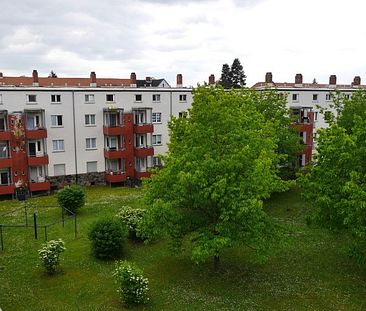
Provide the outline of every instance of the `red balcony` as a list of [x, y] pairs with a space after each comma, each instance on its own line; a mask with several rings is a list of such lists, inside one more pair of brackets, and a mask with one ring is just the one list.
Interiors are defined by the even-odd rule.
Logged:
[[14, 194], [15, 186], [13, 185], [0, 185], [0, 195]]
[[31, 192], [38, 191], [46, 191], [50, 190], [51, 186], [50, 182], [48, 181], [44, 181], [46, 182], [31, 182], [29, 185], [29, 189]]
[[134, 132], [138, 134], [151, 133], [153, 133], [153, 124], [143, 124], [141, 125], [134, 125]]
[[0, 140], [10, 140], [11, 136], [11, 132], [9, 131], [0, 131]]
[[29, 139], [38, 139], [47, 138], [47, 130], [45, 129], [40, 129], [28, 130], [27, 128], [26, 133], [26, 138]]
[[103, 127], [103, 131], [104, 135], [111, 136], [115, 136], [124, 135], [126, 130], [126, 128], [122, 125], [120, 126], [109, 127], [105, 126]]
[[126, 174], [124, 173], [111, 172], [111, 173], [106, 172], [105, 177], [106, 181], [110, 183], [114, 183], [121, 182], [125, 181], [127, 178]]
[[12, 159], [10, 158], [1, 158], [0, 161], [0, 168], [5, 168], [12, 167]]
[[127, 153], [125, 149], [114, 150], [108, 149], [110, 150], [105, 149], [104, 152], [104, 157], [108, 159], [116, 159], [125, 158]]
[[45, 165], [49, 164], [49, 160], [48, 155], [45, 155], [41, 156], [29, 156], [28, 159], [28, 165], [30, 166], [41, 165]]
[[147, 178], [151, 176], [151, 173], [149, 172], [141, 172], [135, 171], [135, 177], [139, 179], [143, 178]]
[[153, 156], [154, 154], [154, 148], [152, 147], [146, 147], [140, 148], [140, 147], [138, 148], [134, 148], [134, 153], [136, 157], [142, 157]]

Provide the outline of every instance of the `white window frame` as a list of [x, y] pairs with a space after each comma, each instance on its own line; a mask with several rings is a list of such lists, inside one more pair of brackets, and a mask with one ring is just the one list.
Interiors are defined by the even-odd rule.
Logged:
[[85, 100], [85, 104], [94, 104], [95, 102], [95, 95], [93, 94], [85, 94], [84, 97]]
[[332, 99], [331, 98], [331, 94], [329, 93], [327, 94], [326, 95], [326, 101], [331, 101]]
[[158, 167], [162, 166], [162, 162], [160, 157], [154, 156], [153, 159], [153, 165], [154, 167]]
[[152, 123], [162, 123], [161, 119], [162, 117], [162, 113], [160, 112], [153, 112], [152, 115]]
[[[66, 164], [62, 163], [58, 164], [54, 164], [53, 166], [54, 172], [54, 176], [61, 176], [65, 176], [66, 174]], [[63, 174], [59, 174], [55, 175], [57, 174], [55, 173], [56, 169], [54, 168], [59, 167], [63, 168], [62, 171], [63, 169]]]
[[155, 102], [160, 102], [161, 100], [161, 95], [159, 94], [152, 94], [152, 101]]
[[93, 150], [97, 149], [96, 138], [92, 137], [94, 138], [86, 138], [86, 150]]
[[51, 104], [61, 104], [61, 94], [51, 94]]
[[293, 93], [291, 94], [292, 102], [299, 102], [299, 94], [297, 93]]
[[312, 94], [312, 102], [318, 102], [319, 98], [319, 95], [317, 94]]
[[0, 104], [3, 104], [3, 97], [1, 93], [0, 96]]
[[[33, 105], [31, 104], [35, 104], [39, 103], [37, 101], [37, 94], [27, 94], [26, 97], [26, 104]], [[31, 95], [33, 97], [34, 96], [35, 101], [31, 101], [29, 100], [30, 98]]]
[[153, 135], [152, 136], [152, 145], [156, 146], [158, 145], [162, 145], [162, 134], [155, 134]]
[[63, 115], [51, 115], [51, 127], [63, 127]]
[[[96, 126], [96, 115], [94, 114], [85, 114], [84, 123], [85, 121], [85, 126], [91, 127]], [[93, 121], [95, 122], [90, 122]]]
[[179, 102], [187, 102], [187, 94], [179, 94]]
[[55, 139], [57, 140], [52, 140], [53, 153], [54, 152], [63, 152], [65, 151], [64, 146], [64, 139]]
[[[87, 161], [86, 164], [86, 172], [89, 173], [93, 173], [98, 171], [98, 162], [96, 161]], [[95, 170], [89, 170], [88, 164], [89, 165], [95, 165]]]

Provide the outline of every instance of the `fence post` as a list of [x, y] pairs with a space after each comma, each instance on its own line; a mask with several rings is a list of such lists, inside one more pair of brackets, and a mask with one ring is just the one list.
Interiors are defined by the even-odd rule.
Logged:
[[25, 222], [26, 226], [28, 226], [27, 215], [27, 206], [25, 202], [24, 201], [24, 206], [25, 218]]
[[38, 237], [37, 226], [37, 216], [35, 211], [33, 215], [34, 221], [34, 231], [35, 239], [39, 238]]
[[3, 240], [3, 236], [2, 225], [0, 225], [0, 234], [1, 246], [2, 252], [4, 249]]

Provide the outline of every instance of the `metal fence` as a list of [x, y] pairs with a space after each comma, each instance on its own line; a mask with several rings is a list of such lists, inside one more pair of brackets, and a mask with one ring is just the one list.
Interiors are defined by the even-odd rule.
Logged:
[[[5, 228], [33, 228], [34, 232], [34, 238], [38, 240], [38, 235], [39, 231], [43, 229], [44, 233], [45, 241], [49, 240], [48, 239], [48, 229], [52, 226], [62, 223], [63, 228], [65, 226], [65, 222], [72, 220], [74, 223], [74, 233], [75, 239], [77, 236], [77, 215], [73, 212], [68, 209], [57, 206], [29, 206], [25, 203], [22, 207], [14, 209], [0, 215], [0, 221], [1, 223], [2, 218], [8, 215], [19, 211], [24, 209], [24, 222], [21, 224], [12, 224], [0, 223], [0, 236], [0, 240], [1, 250], [4, 250], [4, 241], [3, 232]], [[42, 209], [45, 208], [56, 208], [61, 209], [61, 218], [57, 221], [41, 225], [38, 224], [38, 210]], [[33, 215], [29, 216], [29, 213], [28, 209], [30, 209], [33, 208]], [[33, 224], [29, 221], [29, 217], [33, 220]]]

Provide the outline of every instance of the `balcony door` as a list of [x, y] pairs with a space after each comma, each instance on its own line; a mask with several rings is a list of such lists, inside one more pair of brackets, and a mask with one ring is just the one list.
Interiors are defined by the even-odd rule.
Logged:
[[38, 156], [42, 155], [42, 150], [41, 141], [32, 141], [30, 142], [29, 143], [29, 156]]
[[27, 129], [33, 130], [34, 129], [38, 129], [41, 125], [41, 116], [38, 114], [30, 114], [28, 115], [27, 116]]

